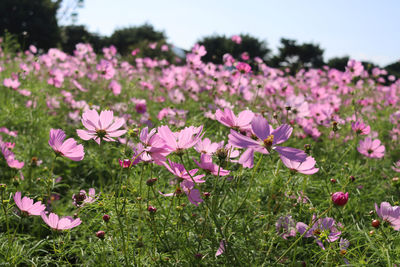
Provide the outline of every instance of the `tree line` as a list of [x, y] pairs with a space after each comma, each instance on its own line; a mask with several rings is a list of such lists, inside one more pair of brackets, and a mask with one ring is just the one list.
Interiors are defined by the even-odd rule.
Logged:
[[[21, 49], [25, 49], [31, 44], [46, 50], [52, 47], [58, 47], [69, 53], [73, 53], [76, 44], [82, 42], [91, 44], [95, 52], [100, 52], [103, 47], [114, 45], [121, 56], [126, 56], [136, 49], [136, 55], [167, 60], [173, 62], [177, 55], [176, 49], [172, 49], [172, 45], [167, 42], [166, 34], [162, 31], [156, 30], [151, 24], [117, 29], [109, 36], [103, 36], [90, 32], [82, 25], [58, 26], [57, 13], [60, 9], [63, 0], [2, 0], [0, 4], [0, 35], [11, 35], [15, 37], [16, 43]], [[272, 67], [287, 68], [293, 73], [303, 68], [320, 68], [326, 65], [344, 71], [349, 57], [338, 57], [332, 58], [325, 62], [323, 57], [324, 51], [319, 44], [309, 43], [299, 43], [293, 39], [281, 38], [277, 54], [272, 54], [271, 50], [266, 42], [248, 34], [240, 34], [240, 42], [224, 35], [213, 35], [204, 37], [198, 40], [198, 43], [205, 46], [207, 53], [202, 59], [206, 62], [212, 62], [218, 64], [223, 63], [223, 56], [228, 53], [236, 59], [244, 61], [258, 57]], [[400, 77], [400, 62], [398, 61], [384, 67], [389, 73]], [[367, 70], [377, 66], [372, 62], [362, 62]], [[64, 0], [71, 2], [82, 6], [83, 0]], [[76, 17], [75, 11], [69, 16]], [[153, 47], [156, 42], [158, 47]], [[161, 47], [166, 48], [161, 51]]]

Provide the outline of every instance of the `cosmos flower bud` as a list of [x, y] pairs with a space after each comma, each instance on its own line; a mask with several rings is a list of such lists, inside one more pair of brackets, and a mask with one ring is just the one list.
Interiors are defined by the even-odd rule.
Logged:
[[131, 165], [131, 161], [129, 159], [125, 159], [123, 160], [119, 159], [119, 163], [122, 168], [129, 168]]
[[152, 214], [156, 212], [157, 210], [155, 207], [151, 206], [150, 205], [147, 209], [151, 214], [152, 212]]
[[105, 235], [105, 232], [103, 231], [99, 231], [97, 232], [96, 233], [96, 237], [98, 237], [100, 239], [104, 239]]
[[103, 215], [103, 221], [108, 222], [110, 220], [110, 216], [108, 214], [104, 214], [106, 215]]
[[150, 178], [152, 179], [148, 179], [146, 182], [146, 185], [149, 186], [153, 186], [154, 184], [157, 180], [157, 178]]
[[333, 201], [335, 205], [339, 206], [343, 206], [347, 203], [349, 195], [347, 191], [346, 193], [340, 192], [334, 192], [336, 193], [332, 194], [332, 201]]
[[380, 221], [376, 219], [374, 220], [373, 220], [371, 224], [374, 228], [378, 228], [380, 224]]

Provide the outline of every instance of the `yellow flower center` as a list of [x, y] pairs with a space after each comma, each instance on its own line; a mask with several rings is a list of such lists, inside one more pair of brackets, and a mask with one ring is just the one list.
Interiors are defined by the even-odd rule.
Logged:
[[274, 135], [270, 135], [265, 139], [264, 138], [263, 143], [264, 147], [268, 149], [272, 147], [273, 142], [274, 138]]

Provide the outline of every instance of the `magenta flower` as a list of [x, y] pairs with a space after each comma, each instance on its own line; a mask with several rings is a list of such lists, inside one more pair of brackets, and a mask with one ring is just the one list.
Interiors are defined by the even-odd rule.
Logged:
[[355, 121], [357, 122], [353, 122], [351, 125], [353, 131], [357, 133], [355, 134], [362, 135], [368, 135], [370, 132], [370, 126], [365, 124], [364, 123], [360, 121]]
[[390, 203], [386, 202], [381, 202], [379, 209], [377, 204], [375, 202], [375, 209], [379, 217], [390, 224], [394, 229], [394, 230], [399, 231], [400, 229], [400, 207], [398, 206], [391, 206]]
[[237, 117], [235, 115], [231, 109], [227, 108], [225, 108], [223, 112], [219, 109], [218, 109], [215, 114], [216, 120], [220, 122], [222, 124], [235, 130], [244, 130], [249, 129], [251, 128], [250, 124], [252, 121], [254, 117], [254, 113], [253, 112], [249, 110], [245, 110], [239, 113]]
[[84, 149], [83, 145], [77, 145], [77, 142], [72, 138], [70, 138], [65, 141], [63, 140], [67, 137], [66, 136], [63, 130], [59, 129], [51, 129], [50, 131], [50, 135], [49, 144], [58, 156], [59, 155], [64, 156], [74, 161], [79, 161], [83, 159], [84, 157]]
[[72, 217], [68, 216], [60, 219], [57, 214], [52, 213], [51, 212], [49, 216], [46, 216], [45, 211], [41, 212], [41, 216], [45, 223], [55, 230], [66, 230], [71, 229], [81, 224], [81, 220], [78, 218], [74, 220]]
[[125, 122], [124, 118], [119, 118], [114, 121], [113, 111], [101, 111], [100, 116], [97, 111], [93, 109], [93, 110], [86, 110], [82, 116], [82, 122], [86, 130], [82, 130], [78, 129], [77, 133], [80, 138], [84, 140], [88, 140], [92, 139], [99, 144], [103, 140], [108, 142], [115, 141], [112, 137], [117, 137], [121, 136], [126, 133], [126, 130], [118, 130]]
[[45, 209], [45, 205], [41, 203], [41, 201], [34, 203], [33, 200], [27, 197], [26, 196], [21, 199], [21, 192], [16, 192], [13, 198], [15, 203], [22, 212], [31, 215], [41, 215], [41, 214]]
[[245, 74], [251, 72], [251, 66], [248, 64], [244, 62], [238, 62], [236, 66], [236, 68], [240, 73]]
[[[232, 146], [240, 148], [245, 148], [249, 149], [240, 157], [251, 158], [254, 151], [265, 154], [269, 154], [271, 150], [276, 150], [281, 155], [290, 160], [295, 161], [302, 162], [306, 160], [307, 154], [301, 150], [289, 147], [276, 146], [282, 143], [289, 139], [293, 129], [287, 124], [282, 125], [274, 130], [269, 124], [266, 119], [261, 116], [256, 116], [251, 123], [252, 130], [255, 135], [256, 140], [238, 133], [235, 131], [231, 130], [229, 136], [229, 142]], [[239, 163], [242, 161], [240, 158]], [[251, 161], [249, 158], [247, 161]]]
[[347, 202], [349, 197], [349, 193], [347, 191], [346, 193], [340, 192], [336, 192], [332, 194], [331, 198], [334, 204], [338, 206], [344, 206]]
[[367, 137], [364, 141], [360, 139], [359, 145], [357, 149], [360, 153], [367, 157], [372, 158], [381, 158], [384, 156], [385, 148], [382, 144], [381, 146], [381, 141], [378, 139], [372, 140], [371, 138]]

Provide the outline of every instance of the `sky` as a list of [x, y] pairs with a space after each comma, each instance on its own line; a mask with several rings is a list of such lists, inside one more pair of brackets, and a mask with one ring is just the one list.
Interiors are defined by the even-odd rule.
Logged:
[[170, 43], [184, 49], [190, 49], [196, 41], [205, 36], [216, 34], [222, 34], [229, 36], [236, 34], [249, 34], [267, 42], [269, 48], [276, 53], [282, 37], [296, 40], [300, 43], [307, 42], [318, 44], [324, 49], [324, 56], [326, 60], [333, 57], [347, 55], [357, 60], [367, 60], [383, 66], [400, 60], [400, 1], [396, 0], [285, 0], [249, 0], [245, 1], [231, 0], [150, 0], [146, 1], [126, 0], [84, 0], [84, 6], [78, 10], [77, 25], [84, 24], [89, 31], [108, 36], [116, 29], [131, 26], [139, 26], [145, 23], [152, 24], [156, 30], [164, 31]]

